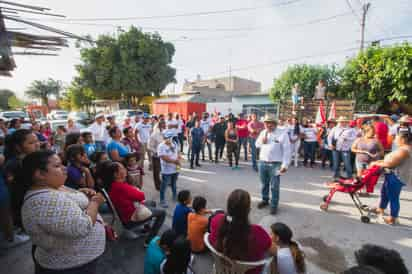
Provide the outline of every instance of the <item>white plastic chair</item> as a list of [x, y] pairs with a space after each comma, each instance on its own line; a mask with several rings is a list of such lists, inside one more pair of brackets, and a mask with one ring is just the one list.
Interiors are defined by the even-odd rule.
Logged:
[[209, 241], [209, 233], [205, 233], [204, 238], [204, 242], [205, 244], [211, 252], [214, 259], [214, 262], [212, 274], [244, 274], [248, 271], [257, 267], [263, 267], [270, 264], [272, 260], [272, 257], [258, 261], [252, 262], [233, 260], [227, 257], [218, 251], [213, 247]]

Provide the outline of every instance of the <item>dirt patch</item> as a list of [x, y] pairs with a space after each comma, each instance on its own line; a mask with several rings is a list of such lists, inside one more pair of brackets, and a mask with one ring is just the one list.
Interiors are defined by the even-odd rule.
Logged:
[[347, 263], [344, 254], [342, 250], [335, 246], [328, 246], [321, 238], [308, 237], [298, 239], [298, 242], [304, 247], [310, 247], [318, 253], [316, 254], [306, 254], [308, 260], [315, 264], [319, 267], [329, 272], [334, 273], [340, 273], [347, 268]]

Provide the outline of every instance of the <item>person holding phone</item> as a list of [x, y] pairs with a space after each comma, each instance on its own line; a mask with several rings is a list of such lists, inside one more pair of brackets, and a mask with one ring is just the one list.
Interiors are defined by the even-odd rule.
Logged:
[[256, 141], [256, 147], [260, 148], [259, 175], [262, 185], [262, 201], [258, 204], [258, 208], [261, 209], [269, 205], [269, 187], [272, 193], [272, 198], [270, 204], [271, 208], [270, 212], [272, 215], [276, 214], [279, 202], [279, 196], [280, 176], [286, 172], [291, 159], [291, 147], [288, 135], [286, 131], [277, 128], [277, 123], [274, 117], [266, 116], [264, 122], [265, 129], [260, 134]]

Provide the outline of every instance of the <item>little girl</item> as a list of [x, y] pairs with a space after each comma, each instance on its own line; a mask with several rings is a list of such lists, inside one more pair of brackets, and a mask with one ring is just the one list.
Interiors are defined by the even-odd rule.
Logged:
[[127, 171], [127, 181], [130, 185], [134, 185], [140, 189], [142, 189], [143, 183], [143, 171], [141, 167], [139, 166], [137, 157], [136, 153], [129, 153], [125, 158], [124, 160]]
[[160, 269], [162, 274], [192, 274], [194, 273], [192, 269], [191, 263], [193, 259], [191, 252], [191, 248], [190, 241], [183, 236], [179, 236], [174, 242], [169, 253], [166, 258], [162, 263]]
[[306, 270], [304, 258], [304, 254], [296, 242], [292, 240], [293, 234], [291, 230], [286, 224], [280, 223], [276, 223], [271, 225], [271, 233], [273, 245], [276, 251], [276, 254], [274, 260], [272, 260], [271, 268], [272, 268], [270, 273], [289, 274], [302, 274], [306, 272]]

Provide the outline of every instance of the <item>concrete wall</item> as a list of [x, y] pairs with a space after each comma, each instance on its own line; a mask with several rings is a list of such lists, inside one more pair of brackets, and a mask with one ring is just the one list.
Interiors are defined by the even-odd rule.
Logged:
[[207, 103], [206, 107], [206, 111], [210, 113], [212, 113], [216, 111], [221, 113], [223, 115], [229, 114], [229, 111], [230, 113], [232, 107], [232, 103], [230, 102], [214, 102], [212, 103]]
[[260, 82], [254, 81], [233, 76], [234, 77], [227, 77], [211, 79], [203, 80], [198, 80], [191, 82], [185, 82], [183, 86], [183, 91], [190, 91], [197, 90], [205, 88], [214, 89], [218, 89], [227, 92], [235, 91], [240, 94], [259, 92], [261, 90], [261, 86]]

